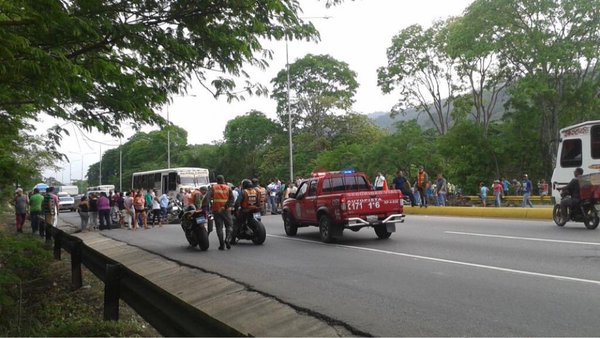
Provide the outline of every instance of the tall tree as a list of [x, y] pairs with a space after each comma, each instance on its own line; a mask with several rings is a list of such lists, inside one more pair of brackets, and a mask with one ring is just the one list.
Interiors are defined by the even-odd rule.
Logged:
[[464, 16], [465, 22], [482, 21], [489, 27], [495, 28], [484, 30], [481, 38], [494, 43], [497, 47], [497, 53], [512, 66], [519, 79], [517, 85], [512, 88], [512, 108], [541, 115], [540, 123], [537, 127], [540, 143], [544, 149], [541, 157], [547, 167], [553, 166], [559, 138], [559, 129], [563, 126], [589, 118], [589, 111], [598, 111], [599, 68], [598, 61], [600, 54], [598, 43], [600, 36], [600, 0], [477, 0], [467, 10]]
[[426, 29], [419, 25], [413, 25], [404, 29], [392, 39], [392, 44], [387, 50], [388, 65], [378, 69], [378, 83], [384, 94], [392, 93], [395, 89], [399, 90], [399, 101], [392, 109], [392, 115], [405, 112], [409, 109], [414, 109], [420, 112], [425, 112], [439, 134], [445, 134], [450, 126], [450, 113], [457, 82], [453, 61], [446, 53], [447, 35], [444, 29], [446, 23], [438, 20], [430, 28]]
[[316, 137], [323, 137], [325, 133], [324, 123], [327, 117], [337, 112], [345, 112], [351, 109], [358, 84], [356, 80], [356, 73], [350, 69], [347, 63], [338, 60], [328, 55], [315, 55], [309, 54], [289, 65], [289, 88], [295, 95], [288, 95], [288, 77], [287, 69], [282, 69], [272, 81], [274, 87], [272, 97], [277, 101], [277, 114], [283, 126], [287, 129], [288, 125], [288, 96], [290, 97], [290, 111], [292, 118], [292, 125], [311, 134]]

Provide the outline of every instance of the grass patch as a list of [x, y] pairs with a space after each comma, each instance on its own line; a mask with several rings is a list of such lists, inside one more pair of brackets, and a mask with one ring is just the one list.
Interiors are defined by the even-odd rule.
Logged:
[[103, 321], [103, 298], [104, 284], [88, 270], [83, 268], [84, 288], [70, 292], [71, 278], [70, 256], [63, 251], [63, 260], [55, 261], [52, 257], [52, 247], [44, 243], [42, 238], [26, 233], [16, 235], [13, 216], [9, 210], [2, 210], [0, 214], [0, 336], [79, 336], [100, 337], [159, 336], [158, 332], [122, 301], [120, 305], [120, 321]]

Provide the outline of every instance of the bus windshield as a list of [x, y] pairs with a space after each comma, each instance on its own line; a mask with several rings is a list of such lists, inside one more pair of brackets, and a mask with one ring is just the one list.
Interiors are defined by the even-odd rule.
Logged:
[[208, 185], [209, 183], [209, 179], [207, 175], [201, 175], [198, 173], [181, 173], [179, 174], [180, 178], [180, 184], [186, 186], [195, 186]]

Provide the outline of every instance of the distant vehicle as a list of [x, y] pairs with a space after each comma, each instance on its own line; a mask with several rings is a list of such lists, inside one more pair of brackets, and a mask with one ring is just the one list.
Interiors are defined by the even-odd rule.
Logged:
[[69, 195], [73, 197], [79, 194], [79, 190], [77, 186], [71, 185], [67, 185], [58, 187], [58, 192], [65, 192], [69, 194]]
[[193, 189], [209, 185], [209, 170], [204, 168], [184, 167], [179, 168], [173, 168], [134, 173], [132, 177], [132, 189], [136, 190], [138, 189], [157, 190], [159, 196], [166, 192], [172, 199], [181, 188], [189, 188]]
[[75, 202], [74, 198], [67, 193], [65, 192], [60, 192], [58, 193], [59, 203], [59, 211], [65, 210], [74, 211], [75, 211]]
[[555, 166], [551, 180], [552, 184], [552, 195], [556, 204], [561, 200], [560, 189], [568, 184], [574, 176], [573, 172], [577, 167], [581, 167], [584, 171], [584, 175], [598, 173], [600, 173], [600, 120], [589, 121], [564, 128], [560, 130], [559, 148], [557, 153]]
[[395, 224], [404, 222], [403, 207], [403, 196], [400, 190], [385, 190], [377, 191], [373, 190], [365, 174], [351, 171], [331, 172], [315, 173], [312, 178], [304, 180], [299, 186], [296, 194], [291, 196], [283, 202], [283, 212], [284, 230], [288, 236], [296, 236], [299, 227], [314, 226], [319, 226], [321, 241], [328, 243], [342, 236], [343, 230], [347, 229], [357, 231], [364, 227], [373, 227], [377, 236], [381, 239], [388, 239], [396, 229]]
[[100, 185], [98, 186], [91, 186], [87, 188], [87, 192], [94, 191], [102, 191], [106, 193], [108, 195], [112, 190], [114, 193], [115, 187], [114, 185]]

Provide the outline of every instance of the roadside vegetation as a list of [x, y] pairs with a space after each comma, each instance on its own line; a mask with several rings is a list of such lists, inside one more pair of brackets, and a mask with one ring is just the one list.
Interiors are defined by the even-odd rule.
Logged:
[[120, 321], [103, 321], [103, 283], [85, 268], [83, 272], [84, 287], [75, 291], [70, 290], [71, 281], [70, 260], [69, 254], [64, 254], [62, 261], [55, 261], [52, 256], [52, 247], [38, 236], [34, 236], [29, 233], [16, 234], [12, 212], [4, 207], [0, 211], [0, 336], [87, 336], [91, 337], [110, 336], [117, 337], [140, 336], [159, 336], [157, 332], [128, 306], [121, 302]]

